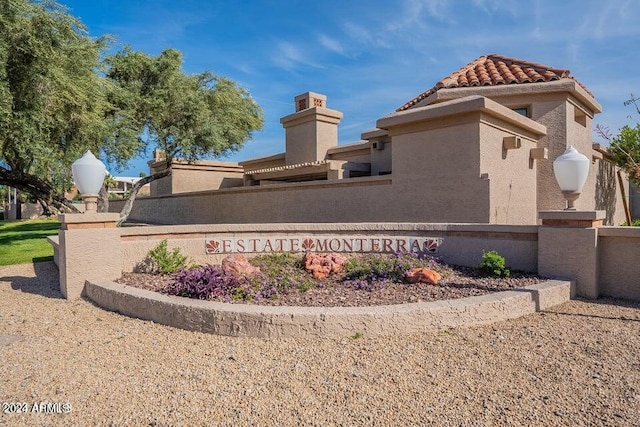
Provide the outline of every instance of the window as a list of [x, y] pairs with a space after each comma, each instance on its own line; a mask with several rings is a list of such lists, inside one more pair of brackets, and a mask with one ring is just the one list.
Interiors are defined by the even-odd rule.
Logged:
[[512, 109], [513, 111], [526, 117], [530, 117], [529, 112], [529, 107], [521, 107], [517, 108], [514, 108]]
[[587, 116], [585, 112], [580, 109], [576, 107], [574, 107], [574, 121], [584, 127], [587, 127]]

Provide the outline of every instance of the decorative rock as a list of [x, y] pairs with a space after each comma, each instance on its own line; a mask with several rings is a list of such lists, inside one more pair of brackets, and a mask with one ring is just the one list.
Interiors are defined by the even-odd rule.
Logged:
[[327, 277], [331, 274], [339, 274], [343, 272], [343, 267], [347, 260], [345, 256], [336, 253], [322, 254], [323, 253], [318, 254], [307, 252], [304, 258], [305, 267], [306, 271], [310, 273], [317, 279], [323, 279]]
[[413, 268], [406, 273], [406, 278], [409, 283], [421, 283], [436, 284], [441, 280], [441, 275], [436, 271], [425, 268]]
[[235, 275], [242, 275], [249, 276], [261, 272], [259, 267], [252, 266], [244, 256], [239, 254], [234, 254], [228, 256], [221, 261], [222, 268], [226, 274]]

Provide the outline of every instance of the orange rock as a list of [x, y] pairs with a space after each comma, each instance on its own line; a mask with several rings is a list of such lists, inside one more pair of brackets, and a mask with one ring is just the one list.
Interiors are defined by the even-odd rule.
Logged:
[[242, 275], [249, 276], [261, 272], [259, 267], [252, 266], [244, 256], [239, 254], [234, 254], [230, 255], [223, 259], [221, 264], [223, 269], [226, 274], [235, 275]]
[[406, 278], [409, 283], [421, 283], [436, 284], [441, 280], [441, 275], [436, 271], [425, 268], [413, 268], [406, 273]]
[[323, 279], [327, 277], [331, 274], [339, 274], [343, 272], [343, 267], [347, 260], [345, 256], [336, 253], [324, 254], [318, 254], [307, 252], [304, 257], [304, 262], [306, 271], [312, 274], [315, 279]]

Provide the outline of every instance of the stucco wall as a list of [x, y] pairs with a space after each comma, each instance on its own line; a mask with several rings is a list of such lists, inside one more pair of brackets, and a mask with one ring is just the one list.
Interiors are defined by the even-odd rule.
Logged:
[[[402, 216], [402, 207], [393, 203], [394, 198], [390, 178], [384, 177], [367, 177], [333, 182], [324, 181], [305, 183], [276, 184], [267, 186], [246, 187], [196, 193], [180, 194], [164, 197], [153, 197], [137, 199], [130, 215], [130, 220], [160, 224], [197, 224], [309, 222], [336, 222], [389, 221]], [[122, 207], [123, 202], [111, 202], [109, 211], [118, 212]]]
[[360, 143], [357, 143], [342, 145], [327, 150], [327, 158], [333, 160], [343, 160], [353, 162], [368, 163], [372, 162], [371, 155], [371, 150], [368, 142]]
[[[43, 211], [42, 206], [37, 203], [21, 203], [21, 219], [36, 219], [42, 215]], [[4, 213], [3, 215], [5, 220], [15, 220], [17, 216], [17, 204], [12, 203], [10, 204], [4, 204]]]
[[[164, 224], [194, 223], [341, 222], [388, 221], [536, 224], [534, 170], [530, 169], [528, 148], [545, 132], [543, 127], [486, 98], [474, 97], [442, 105], [390, 115], [378, 121], [379, 126], [387, 128], [393, 142], [392, 175], [388, 176], [271, 185], [175, 195], [171, 197], [140, 199], [135, 203], [130, 220]], [[502, 137], [516, 134], [528, 140], [522, 148], [508, 154], [502, 148]], [[491, 178], [495, 178], [494, 210], [491, 214]], [[120, 209], [120, 203], [112, 203], [111, 211]], [[481, 168], [481, 150], [485, 158]]]
[[474, 120], [454, 127], [428, 128], [413, 132], [411, 128], [395, 128], [392, 133], [394, 151], [392, 162], [394, 182], [394, 195], [405, 208], [406, 218], [419, 221], [440, 222], [489, 222], [489, 181], [480, 176], [479, 123]]
[[285, 128], [286, 164], [291, 165], [322, 160], [326, 157], [327, 150], [338, 145], [338, 124], [343, 114], [337, 111], [320, 107], [313, 107], [282, 118], [281, 122]]
[[207, 168], [202, 168], [182, 166], [173, 169], [170, 177], [172, 182], [172, 191], [174, 194], [179, 193], [199, 191], [215, 189], [237, 187], [243, 185], [243, 171], [229, 170], [225, 168], [220, 168], [220, 170], [211, 170]]
[[[593, 115], [601, 111], [601, 106], [574, 81], [567, 79], [562, 81], [521, 85], [511, 85], [442, 89], [419, 104], [439, 103], [475, 94], [485, 96], [509, 108], [528, 108], [530, 118], [546, 127], [547, 133], [538, 142], [537, 147], [547, 147], [549, 159], [536, 162], [537, 176], [537, 211], [563, 209], [566, 202], [560, 191], [553, 172], [553, 161], [566, 150], [567, 146], [572, 145], [587, 157], [591, 157]], [[621, 224], [624, 220], [624, 210], [619, 191], [616, 184], [616, 199], [610, 198], [614, 191], [609, 191], [608, 182], [603, 180], [602, 172], [598, 161], [592, 166], [588, 180], [583, 189], [583, 193], [576, 202], [579, 209], [591, 210], [595, 209], [608, 211], [606, 223], [612, 225]], [[602, 204], [605, 199], [611, 203], [606, 206]]]
[[601, 295], [620, 298], [640, 300], [640, 257], [640, 227], [601, 227], [599, 231], [598, 247], [599, 261], [599, 281]]
[[[590, 117], [584, 116], [581, 122], [576, 121], [576, 115], [584, 115], [584, 110], [570, 97], [565, 104], [567, 135], [567, 139], [566, 146], [572, 146], [591, 161], [593, 152], [592, 143], [592, 121]], [[584, 187], [581, 195], [576, 202], [577, 209], [584, 210], [594, 210], [596, 203], [596, 191], [599, 194], [605, 194], [596, 189], [596, 185], [602, 182], [605, 186], [608, 184], [603, 181], [603, 169], [597, 164], [592, 163], [590, 168], [588, 180]], [[607, 209], [609, 214], [613, 211], [615, 205], [615, 198]], [[554, 161], [557, 156], [554, 156], [549, 158]]]
[[[620, 190], [620, 186], [616, 172], [618, 168], [611, 162], [601, 159], [596, 159], [591, 166], [589, 178], [584, 186], [585, 190], [578, 200], [583, 199], [582, 204], [587, 206], [591, 204], [597, 210], [604, 210], [606, 214], [604, 225], [622, 225], [626, 220], [623, 201]], [[629, 183], [624, 174], [624, 187], [625, 193], [629, 198]]]
[[[198, 161], [190, 163], [185, 161], [175, 160], [171, 163], [171, 175], [151, 182], [150, 185], [150, 196], [161, 196], [182, 193], [235, 187], [243, 185], [243, 169], [239, 164], [231, 162], [209, 161]], [[165, 161], [150, 162], [150, 172], [151, 174], [164, 170], [167, 166], [166, 160]]]
[[[544, 125], [548, 133], [538, 141], [537, 146], [548, 149], [548, 159], [536, 161], [537, 183], [537, 211], [546, 210], [563, 209], [566, 203], [560, 191], [553, 172], [552, 162], [566, 150], [566, 144], [568, 136], [566, 123], [567, 107], [564, 94], [552, 93], [548, 94], [531, 94], [527, 96], [518, 95], [510, 97], [509, 101], [515, 104], [529, 102], [531, 119]], [[588, 139], [589, 145], [592, 140]]]
[[465, 224], [376, 223], [328, 224], [280, 224], [167, 226], [135, 227], [121, 229], [123, 271], [132, 271], [136, 264], [145, 258], [146, 254], [163, 239], [167, 239], [169, 248], [177, 247], [199, 264], [219, 264], [226, 255], [204, 253], [206, 239], [241, 238], [262, 238], [279, 237], [286, 233], [287, 238], [325, 236], [357, 235], [364, 238], [372, 236], [408, 236], [433, 237], [441, 239], [437, 255], [444, 261], [451, 264], [475, 267], [480, 263], [483, 251], [495, 250], [506, 256], [508, 264], [514, 269], [535, 272], [537, 268], [537, 226], [520, 226]]
[[[422, 240], [425, 248], [434, 241], [440, 242], [436, 254], [446, 263], [474, 267], [481, 261], [483, 251], [495, 250], [506, 257], [508, 265], [514, 270], [535, 271], [544, 276], [576, 280], [578, 294], [591, 298], [603, 296], [640, 300], [640, 231], [638, 227], [612, 227], [546, 226], [528, 225], [401, 223], [396, 222], [322, 223], [220, 224], [110, 228], [118, 218], [118, 214], [60, 215], [62, 228], [59, 234], [58, 262], [63, 290], [68, 297], [71, 287], [75, 297], [79, 297], [85, 280], [89, 274], [95, 279], [113, 279], [118, 277], [121, 271], [130, 271], [162, 240], [167, 239], [171, 248], [177, 247], [198, 263], [220, 263], [226, 254], [206, 254], [206, 242], [216, 240], [213, 250], [231, 252], [235, 249], [250, 256], [260, 251], [301, 250], [308, 238], [324, 239], [324, 248], [330, 247], [328, 241], [379, 241], [365, 250], [390, 252]], [[263, 244], [262, 249], [250, 249], [249, 243], [234, 246], [233, 239], [249, 239], [288, 242], [297, 238], [298, 243], [290, 249], [277, 248], [278, 243]], [[587, 216], [597, 213], [577, 211], [573, 214]], [[351, 246], [345, 246], [338, 250], [351, 250]], [[396, 247], [392, 243], [394, 238], [398, 239]]]
[[[486, 121], [480, 128], [480, 148], [481, 156], [480, 173], [488, 178], [490, 190], [490, 218], [488, 222], [502, 224], [535, 224], [537, 220], [536, 197], [536, 164], [539, 160], [530, 160], [530, 149], [537, 146], [536, 141], [506, 128], [507, 124], [496, 122], [492, 124]], [[517, 136], [521, 142], [520, 148], [505, 150], [503, 146], [504, 137]]]
[[252, 159], [247, 160], [239, 162], [239, 165], [243, 167], [245, 171], [249, 171], [270, 168], [285, 166], [285, 153], [279, 153], [271, 156]]
[[633, 219], [640, 219], [640, 190], [634, 184], [630, 184], [629, 187], [630, 212]]
[[372, 146], [371, 153], [371, 173], [373, 176], [378, 175], [382, 175], [392, 173], [393, 144], [389, 141], [390, 142], [382, 141], [375, 141], [382, 144], [383, 149], [374, 149]]

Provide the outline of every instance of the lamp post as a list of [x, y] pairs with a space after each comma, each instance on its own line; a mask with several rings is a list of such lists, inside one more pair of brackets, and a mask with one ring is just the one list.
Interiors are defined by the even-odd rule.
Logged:
[[553, 166], [554, 173], [563, 195], [567, 201], [567, 206], [564, 210], [576, 210], [575, 201], [580, 195], [589, 173], [589, 159], [577, 151], [573, 146], [569, 146], [565, 152], [554, 161]]
[[94, 156], [91, 151], [87, 151], [84, 155], [72, 164], [72, 172], [74, 181], [80, 193], [85, 204], [85, 213], [97, 213], [97, 206], [98, 194], [103, 184], [106, 171], [105, 165]]

